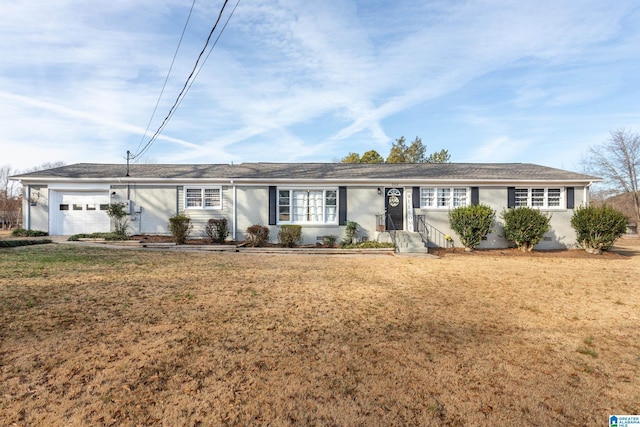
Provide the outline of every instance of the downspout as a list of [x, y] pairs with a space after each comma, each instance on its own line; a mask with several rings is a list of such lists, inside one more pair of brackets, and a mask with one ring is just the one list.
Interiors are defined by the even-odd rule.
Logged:
[[593, 181], [590, 181], [588, 185], [584, 187], [583, 192], [584, 193], [583, 196], [584, 206], [587, 207], [588, 207], [589, 203], [588, 196], [589, 195], [588, 191], [590, 187], [593, 183]]
[[31, 211], [30, 206], [31, 208], [29, 201], [31, 197], [31, 186], [27, 184], [25, 193], [25, 197], [23, 199], [22, 204], [24, 207], [26, 202], [26, 207], [27, 207], [26, 211], [25, 226], [26, 231], [27, 230], [31, 230]]
[[232, 238], [235, 242], [236, 238], [237, 222], [237, 197], [236, 186], [233, 180], [229, 180], [232, 186], [232, 194], [233, 192], [232, 202], [233, 206], [232, 211], [233, 224], [232, 233]]

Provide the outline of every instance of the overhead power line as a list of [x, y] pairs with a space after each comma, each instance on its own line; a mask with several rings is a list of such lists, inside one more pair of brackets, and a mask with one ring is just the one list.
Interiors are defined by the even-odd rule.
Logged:
[[185, 23], [177, 46], [175, 51], [168, 71], [156, 103], [146, 128], [137, 148], [136, 149], [137, 153], [146, 137], [162, 97], [179, 51], [191, 16], [195, 5], [196, 0], [193, 0], [190, 10]]
[[197, 58], [193, 68], [171, 108], [156, 131], [143, 148], [132, 155], [128, 151], [127, 159], [134, 159], [144, 154], [155, 141], [169, 121], [196, 78], [227, 25], [238, 5], [240, 0], [238, 0], [232, 12], [227, 19], [224, 26], [215, 40], [203, 62], [202, 66], [198, 67], [203, 56], [206, 51], [222, 17], [225, 8], [229, 0], [225, 0], [221, 8], [215, 23], [212, 28], [206, 40], [204, 45]]

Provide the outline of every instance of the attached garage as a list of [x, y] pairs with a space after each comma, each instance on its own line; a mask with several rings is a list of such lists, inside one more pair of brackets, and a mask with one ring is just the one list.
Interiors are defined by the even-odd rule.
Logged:
[[107, 188], [103, 190], [94, 189], [90, 190], [58, 189], [50, 189], [49, 200], [49, 211], [50, 215], [49, 234], [54, 235], [71, 235], [83, 233], [106, 232], [110, 231], [110, 219], [107, 214], [109, 202], [109, 192]]

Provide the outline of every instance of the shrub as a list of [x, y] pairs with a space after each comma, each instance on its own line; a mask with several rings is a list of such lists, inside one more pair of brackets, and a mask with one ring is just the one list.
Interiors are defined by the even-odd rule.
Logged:
[[99, 239], [103, 239], [109, 241], [115, 241], [128, 240], [128, 236], [120, 234], [113, 232], [97, 232], [95, 233], [84, 233], [76, 234], [71, 236], [66, 240], [71, 241], [77, 241], [80, 239], [86, 238]]
[[478, 205], [459, 207], [449, 212], [450, 227], [458, 234], [466, 250], [472, 250], [478, 247], [484, 237], [492, 231], [492, 227], [495, 219], [495, 211], [488, 206], [482, 205]]
[[322, 242], [323, 246], [328, 247], [335, 247], [338, 237], [337, 235], [326, 235], [322, 237]]
[[125, 240], [129, 237], [127, 231], [129, 220], [128, 222], [127, 214], [124, 209], [126, 205], [125, 203], [109, 203], [107, 210], [107, 215], [112, 219], [114, 226], [114, 233], [123, 237], [119, 240]]
[[358, 223], [354, 221], [348, 221], [345, 226], [345, 233], [344, 237], [342, 241], [342, 245], [346, 245], [353, 244], [354, 237], [355, 239], [357, 235], [357, 233], [360, 227]]
[[252, 247], [262, 247], [266, 245], [269, 240], [269, 228], [265, 226], [255, 224], [247, 228], [247, 237], [248, 245]]
[[346, 249], [391, 249], [395, 248], [394, 244], [390, 242], [363, 241], [365, 242], [353, 244], [346, 244], [341, 245], [341, 248]]
[[226, 218], [222, 218], [218, 219], [209, 219], [205, 228], [205, 232], [209, 238], [212, 243], [216, 243], [220, 244], [224, 243], [229, 234], [228, 222]]
[[508, 240], [515, 243], [518, 249], [524, 252], [528, 252], [532, 251], [534, 246], [541, 241], [544, 235], [550, 228], [550, 223], [551, 215], [542, 213], [537, 209], [526, 207], [520, 207], [512, 209], [504, 210], [501, 215], [504, 222], [504, 237]]
[[0, 248], [9, 248], [25, 246], [43, 244], [48, 244], [53, 242], [49, 239], [39, 239], [37, 240], [0, 240]]
[[11, 231], [11, 236], [16, 237], [37, 237], [48, 236], [48, 233], [44, 231], [38, 230], [27, 230], [23, 228], [16, 228]]
[[603, 205], [598, 207], [591, 206], [587, 207], [579, 207], [574, 213], [571, 219], [571, 224], [577, 234], [578, 243], [589, 253], [599, 254], [611, 248], [616, 240], [626, 232], [627, 219], [623, 213], [607, 205]]
[[177, 244], [184, 244], [186, 241], [192, 229], [191, 218], [184, 214], [177, 214], [169, 219], [169, 228], [172, 235], [172, 240]]
[[282, 225], [278, 233], [278, 239], [280, 246], [287, 247], [291, 248], [296, 246], [302, 242], [302, 227], [299, 225]]

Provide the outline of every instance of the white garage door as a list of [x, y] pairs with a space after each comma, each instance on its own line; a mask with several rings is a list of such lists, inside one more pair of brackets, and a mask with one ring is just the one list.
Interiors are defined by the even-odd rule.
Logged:
[[110, 231], [110, 220], [107, 214], [107, 210], [109, 202], [109, 195], [108, 191], [80, 191], [59, 190], [51, 192], [50, 215], [50, 235], [71, 235], [83, 233], [106, 232]]

